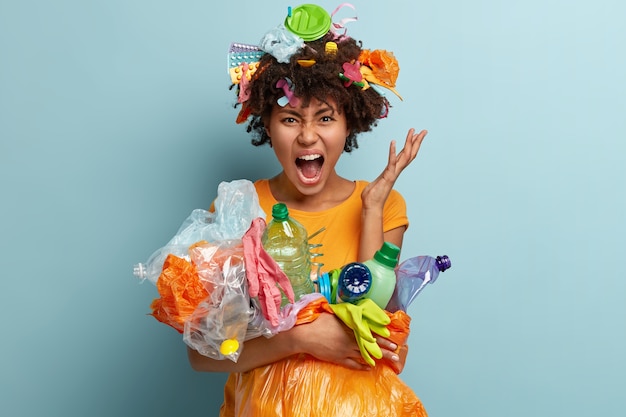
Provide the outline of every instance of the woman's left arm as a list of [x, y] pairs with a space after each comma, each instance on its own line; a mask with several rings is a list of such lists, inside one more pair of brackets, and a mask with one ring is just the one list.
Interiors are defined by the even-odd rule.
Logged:
[[382, 245], [386, 241], [401, 247], [404, 233], [406, 228], [400, 227], [384, 232], [383, 227], [383, 208], [396, 181], [400, 174], [415, 158], [428, 131], [424, 130], [416, 134], [412, 127], [408, 132], [404, 147], [397, 155], [395, 141], [391, 141], [387, 166], [379, 176], [364, 189], [361, 195], [363, 206], [361, 216], [361, 234], [358, 259], [361, 262], [372, 258], [374, 254]]
[[[363, 204], [361, 219], [361, 233], [358, 260], [362, 262], [372, 258], [374, 254], [382, 245], [384, 241], [392, 243], [401, 248], [406, 227], [402, 226], [383, 232], [383, 208], [396, 181], [400, 174], [416, 157], [422, 142], [428, 132], [424, 130], [416, 134], [414, 129], [409, 129], [404, 147], [397, 155], [395, 141], [391, 141], [389, 153], [388, 164], [380, 175], [364, 189], [361, 196]], [[408, 345], [397, 346], [390, 340], [377, 335], [377, 342], [383, 352], [383, 357], [389, 360], [397, 374], [401, 373], [404, 367], [408, 351]]]

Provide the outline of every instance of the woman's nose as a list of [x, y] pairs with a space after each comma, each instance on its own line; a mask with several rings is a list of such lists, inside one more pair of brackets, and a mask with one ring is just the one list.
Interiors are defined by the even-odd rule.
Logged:
[[305, 146], [309, 146], [314, 143], [318, 140], [318, 135], [316, 130], [314, 126], [308, 125], [303, 125], [299, 136], [298, 137], [298, 142]]

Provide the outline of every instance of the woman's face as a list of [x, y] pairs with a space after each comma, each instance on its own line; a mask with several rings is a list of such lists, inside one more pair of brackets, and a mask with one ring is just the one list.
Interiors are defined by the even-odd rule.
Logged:
[[285, 174], [294, 187], [301, 193], [305, 195], [312, 195], [322, 191], [329, 177], [335, 174], [335, 166], [344, 149], [345, 144], [349, 131], [344, 113], [339, 113], [335, 107], [335, 103], [331, 101], [324, 103], [312, 98], [310, 102], [305, 108], [301, 104], [294, 108], [288, 104], [282, 107], [277, 104], [273, 107], [269, 120], [266, 124], [266, 131], [271, 140], [272, 147]]

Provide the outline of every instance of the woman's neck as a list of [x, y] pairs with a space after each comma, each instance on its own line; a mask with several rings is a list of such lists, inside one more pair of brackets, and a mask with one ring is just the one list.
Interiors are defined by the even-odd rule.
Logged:
[[320, 192], [304, 193], [297, 189], [289, 180], [285, 174], [282, 172], [269, 180], [270, 189], [273, 196], [277, 201], [285, 203], [289, 207], [297, 210], [306, 211], [320, 211], [332, 208], [340, 204], [349, 198], [354, 191], [355, 183], [336, 174], [329, 177]]

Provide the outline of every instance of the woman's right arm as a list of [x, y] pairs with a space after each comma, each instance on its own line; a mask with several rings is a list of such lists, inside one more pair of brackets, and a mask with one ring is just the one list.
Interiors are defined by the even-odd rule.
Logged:
[[[188, 348], [188, 355], [191, 366], [195, 371], [214, 372], [245, 372], [261, 366], [270, 364], [296, 354], [305, 353], [309, 354], [320, 360], [335, 363], [356, 370], [366, 370], [370, 367], [364, 363], [358, 346], [352, 331], [333, 315], [328, 313], [322, 313], [317, 319], [310, 323], [298, 325], [287, 331], [281, 332], [270, 338], [261, 337], [245, 341], [240, 355], [236, 363], [228, 359], [218, 360], [203, 356], [195, 350]], [[395, 346], [381, 346], [385, 357], [393, 361], [398, 361], [393, 357]]]
[[294, 335], [291, 331], [281, 332], [270, 338], [260, 337], [246, 341], [236, 363], [228, 359], [219, 360], [210, 358], [202, 355], [194, 349], [188, 347], [188, 355], [190, 363], [193, 369], [197, 371], [212, 372], [244, 372], [260, 366], [269, 364], [298, 353], [298, 349], [294, 339]]

